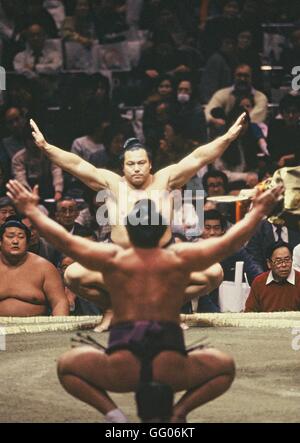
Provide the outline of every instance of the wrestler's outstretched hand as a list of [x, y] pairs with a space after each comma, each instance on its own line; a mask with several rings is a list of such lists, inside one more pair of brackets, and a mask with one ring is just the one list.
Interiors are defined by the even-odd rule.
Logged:
[[31, 120], [30, 118], [30, 125], [32, 129], [32, 135], [34, 139], [36, 145], [39, 149], [43, 150], [46, 148], [47, 144], [47, 143], [43, 135], [40, 131], [37, 125], [32, 118]]
[[227, 132], [227, 136], [229, 137], [230, 141], [233, 141], [239, 136], [246, 124], [246, 116], [247, 114], [245, 112], [239, 116], [235, 123], [231, 126]]
[[256, 195], [253, 200], [253, 209], [259, 212], [265, 216], [269, 215], [275, 208], [283, 199], [284, 188], [281, 184], [277, 186], [264, 192], [258, 190]]
[[8, 190], [7, 195], [13, 202], [20, 213], [25, 214], [33, 208], [37, 206], [39, 202], [38, 189], [38, 185], [35, 186], [32, 192], [28, 190], [21, 184], [16, 180], [10, 180], [6, 185]]

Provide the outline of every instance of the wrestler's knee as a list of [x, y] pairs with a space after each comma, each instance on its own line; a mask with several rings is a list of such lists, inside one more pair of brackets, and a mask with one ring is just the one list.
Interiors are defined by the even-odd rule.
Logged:
[[214, 365], [217, 371], [220, 375], [224, 375], [228, 376], [229, 380], [232, 382], [235, 376], [235, 363], [233, 359], [230, 355], [216, 349], [208, 349], [207, 351], [206, 349], [207, 355], [207, 356], [214, 360]]

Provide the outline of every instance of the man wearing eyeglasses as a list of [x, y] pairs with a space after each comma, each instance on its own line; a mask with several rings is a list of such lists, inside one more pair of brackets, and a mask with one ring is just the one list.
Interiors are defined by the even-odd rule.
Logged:
[[296, 271], [292, 268], [292, 249], [288, 243], [278, 242], [271, 245], [267, 252], [267, 263], [270, 271], [257, 276], [252, 285], [250, 293], [246, 303], [246, 312], [264, 312], [287, 311], [296, 311], [300, 310], [300, 272]]

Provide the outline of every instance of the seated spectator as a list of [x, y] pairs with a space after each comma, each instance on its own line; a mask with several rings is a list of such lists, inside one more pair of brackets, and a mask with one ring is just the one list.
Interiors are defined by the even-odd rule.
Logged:
[[97, 201], [97, 192], [87, 188], [83, 196], [86, 203], [87, 203], [88, 207], [81, 210], [78, 216], [75, 221], [80, 225], [76, 227], [77, 232], [82, 232], [81, 227], [87, 229], [91, 232], [92, 231], [97, 241], [106, 241], [109, 237], [111, 232], [111, 228], [109, 224], [102, 225], [97, 217], [97, 212], [99, 208], [103, 207], [104, 209], [106, 202], [104, 201]]
[[203, 38], [203, 48], [208, 56], [215, 52], [225, 37], [231, 36], [234, 38], [236, 38], [239, 28], [239, 2], [236, 0], [225, 0], [222, 4], [222, 14], [216, 17], [213, 17], [207, 20], [206, 23]]
[[116, 37], [116, 35], [128, 30], [128, 26], [126, 22], [127, 4], [126, 0], [117, 0], [107, 1], [91, 0], [91, 5], [94, 18], [95, 16], [96, 29], [98, 34], [98, 38], [100, 42], [109, 42], [124, 39], [124, 36]]
[[78, 206], [76, 200], [68, 197], [64, 197], [58, 201], [56, 205], [55, 220], [61, 225], [69, 232], [74, 235], [77, 235], [77, 231], [82, 227], [77, 223], [75, 221], [79, 214]]
[[274, 242], [278, 242], [282, 241], [290, 244], [290, 247], [293, 248], [297, 246], [300, 242], [300, 232], [292, 230], [283, 225], [277, 225], [270, 223], [267, 219], [261, 222], [256, 231], [246, 246], [247, 252], [251, 255], [253, 259], [260, 268], [260, 272], [264, 272], [268, 270], [267, 261], [267, 252], [269, 248]]
[[237, 40], [237, 60], [239, 65], [246, 64], [251, 67], [253, 76], [253, 83], [255, 87], [261, 86], [262, 81], [260, 68], [262, 63], [257, 49], [253, 47], [253, 35], [250, 29], [248, 28], [242, 30], [238, 33]]
[[148, 112], [144, 113], [143, 120], [143, 128], [146, 146], [153, 152], [154, 156], [158, 149], [160, 141], [163, 138], [165, 125], [171, 118], [171, 104], [169, 100], [164, 100], [153, 104], [153, 112]]
[[8, 217], [14, 216], [16, 215], [16, 211], [10, 199], [5, 195], [6, 196], [0, 197], [0, 227], [3, 225]]
[[35, 91], [34, 84], [32, 84], [31, 80], [23, 76], [8, 76], [7, 80], [6, 101], [7, 108], [16, 108], [21, 111], [24, 118], [28, 118], [32, 116], [34, 112], [35, 105], [35, 101], [38, 97], [35, 96]]
[[29, 78], [34, 79], [40, 74], [53, 75], [59, 73], [62, 67], [62, 58], [59, 52], [48, 45], [46, 41], [46, 35], [44, 30], [39, 24], [32, 24], [27, 30], [27, 39], [28, 45], [25, 51], [19, 53], [15, 56], [13, 64], [15, 72], [24, 75]]
[[[244, 261], [244, 269], [248, 279], [251, 283], [260, 273], [260, 270], [252, 258], [247, 252], [245, 248], [243, 247], [236, 253], [221, 262], [224, 274], [224, 280], [229, 281], [234, 281], [235, 265], [237, 261]], [[226, 220], [218, 210], [209, 210], [204, 212], [204, 229], [201, 238], [206, 239], [223, 236], [229, 226]], [[219, 312], [218, 295], [219, 297], [218, 288], [210, 294], [199, 299], [198, 306], [198, 312]]]
[[168, 75], [163, 75], [158, 78], [154, 90], [147, 98], [144, 103], [144, 113], [151, 112], [153, 105], [161, 101], [168, 100], [172, 100], [174, 92], [174, 86], [172, 77]]
[[[75, 294], [67, 287], [65, 285], [65, 294], [68, 300], [70, 312], [70, 315], [77, 316], [96, 316], [101, 314], [101, 310], [94, 304]], [[63, 280], [64, 273], [68, 266], [75, 262], [72, 258], [63, 255], [58, 266], [58, 271], [60, 272], [62, 280]]]
[[20, 108], [12, 107], [7, 109], [4, 115], [5, 123], [9, 135], [1, 140], [1, 144], [7, 155], [10, 161], [11, 161], [14, 155], [22, 149], [24, 149], [24, 145], [23, 134], [25, 126], [26, 121], [22, 112]]
[[[225, 119], [236, 104], [242, 97], [253, 95], [254, 101], [254, 106], [250, 113], [250, 120], [255, 123], [260, 123], [265, 121], [267, 114], [267, 109], [268, 101], [266, 95], [252, 87], [252, 71], [249, 65], [241, 65], [236, 68], [234, 75], [234, 85], [230, 87], [221, 89], [214, 94], [205, 109], [205, 114], [207, 122], [215, 128], [224, 128], [225, 123]], [[223, 112], [224, 117], [213, 117], [212, 112], [215, 108], [220, 108]]]
[[44, 31], [48, 38], [58, 38], [58, 32], [56, 24], [52, 16], [45, 8], [43, 4], [45, 0], [26, 0], [25, 2], [26, 8], [24, 18], [21, 29], [22, 32], [29, 27], [35, 24], [39, 25]]
[[65, 18], [65, 10], [64, 1], [62, 0], [44, 0], [44, 8], [50, 13], [54, 20], [56, 25], [57, 29], [60, 30], [62, 26], [62, 24]]
[[204, 68], [201, 79], [200, 87], [201, 95], [201, 99], [203, 103], [208, 103], [215, 92], [221, 89], [232, 85], [233, 75], [233, 71], [237, 64], [236, 45], [236, 41], [232, 38], [224, 38], [221, 43], [217, 51], [210, 56]]
[[208, 197], [218, 196], [222, 196], [227, 194], [228, 192], [228, 178], [226, 174], [220, 171], [216, 170], [213, 170], [208, 172], [204, 175], [202, 180], [204, 189]]
[[283, 49], [281, 56], [280, 63], [283, 67], [285, 72], [289, 74], [291, 74], [291, 72], [294, 66], [299, 66], [300, 54], [300, 29], [298, 25], [297, 28], [292, 31], [290, 39], [291, 45]]
[[45, 155], [38, 149], [36, 147], [32, 137], [30, 128], [26, 128], [23, 135], [25, 148], [19, 151], [12, 159], [12, 172], [14, 177], [25, 186], [33, 188], [35, 185], [39, 185], [39, 194], [42, 199], [53, 198], [57, 201], [61, 198], [63, 189], [63, 177], [62, 170], [57, 166], [51, 163]]
[[62, 37], [67, 41], [73, 41], [79, 43], [87, 48], [91, 47], [97, 35], [94, 21], [90, 4], [88, 0], [77, 0], [75, 8], [74, 16], [70, 17], [66, 17], [62, 27]]
[[177, 99], [171, 106], [171, 112], [176, 118], [177, 123], [181, 129], [181, 133], [187, 138], [197, 140], [199, 144], [205, 144], [207, 141], [207, 130], [205, 118], [200, 102], [197, 100], [195, 88], [191, 80], [185, 79], [180, 81], [179, 82], [177, 88]]
[[24, 1], [20, 0], [0, 0], [0, 43], [2, 40], [3, 46], [1, 52], [1, 65], [5, 67], [8, 70], [12, 70], [12, 62], [15, 55], [21, 49], [22, 45], [20, 41], [20, 32], [21, 28], [20, 24], [24, 19]]
[[52, 245], [47, 242], [44, 238], [40, 237], [39, 233], [32, 224], [32, 222], [27, 218], [23, 218], [22, 223], [27, 226], [31, 233], [31, 235], [27, 250], [32, 253], [44, 258], [55, 266], [57, 266], [60, 254]]
[[165, 31], [154, 35], [152, 39], [152, 46], [144, 50], [139, 63], [137, 69], [143, 78], [145, 92], [147, 96], [154, 86], [156, 80], [160, 75], [167, 74], [173, 76], [181, 75], [188, 72], [191, 70], [187, 63], [188, 63], [187, 58], [184, 53], [178, 50], [172, 36], [169, 31]]
[[1, 275], [0, 286], [0, 316], [17, 317], [24, 317], [45, 315], [62, 316], [69, 314], [69, 308], [59, 273], [52, 264], [43, 258], [28, 252], [28, 247], [30, 239], [30, 231], [22, 222], [13, 218], [9, 218], [0, 228], [1, 249], [0, 258], [0, 271]]
[[278, 167], [300, 165], [300, 159], [300, 98], [297, 96], [287, 95], [281, 100], [279, 108], [283, 119], [274, 118], [270, 123], [267, 141], [268, 150], [270, 153], [272, 159], [277, 163]]
[[250, 293], [246, 302], [245, 312], [265, 312], [288, 311], [296, 311], [300, 310], [300, 273], [292, 268], [292, 250], [289, 244], [280, 242], [270, 246], [267, 252], [267, 262], [269, 271], [262, 274], [257, 277], [252, 284]]
[[106, 167], [108, 159], [105, 144], [104, 146], [105, 133], [109, 125], [109, 118], [106, 114], [106, 110], [99, 109], [99, 106], [92, 106], [85, 117], [86, 121], [87, 134], [85, 136], [75, 139], [72, 144], [71, 152], [77, 155], [86, 161], [91, 162], [91, 157], [93, 154], [97, 154], [98, 167]]

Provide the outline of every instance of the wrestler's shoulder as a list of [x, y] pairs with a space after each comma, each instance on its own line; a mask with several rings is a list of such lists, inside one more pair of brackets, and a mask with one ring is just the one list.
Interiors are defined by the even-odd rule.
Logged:
[[39, 270], [48, 269], [56, 269], [54, 265], [48, 260], [34, 253], [28, 252], [28, 254], [27, 263], [31, 265], [38, 266], [39, 268], [38, 267]]

